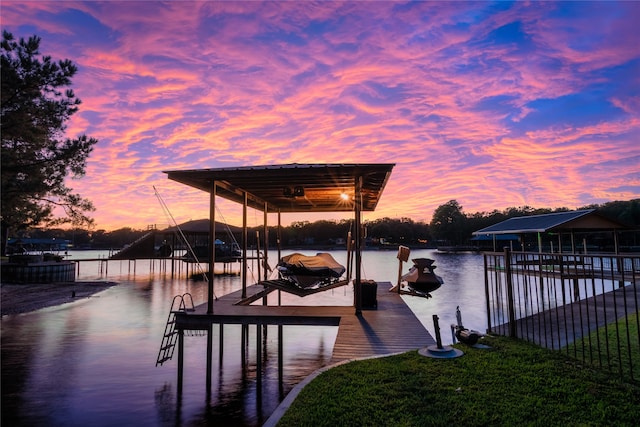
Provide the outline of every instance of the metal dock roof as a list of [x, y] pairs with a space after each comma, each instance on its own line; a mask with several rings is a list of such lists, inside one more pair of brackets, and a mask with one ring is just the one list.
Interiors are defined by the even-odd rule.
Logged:
[[164, 171], [170, 179], [210, 193], [215, 183], [216, 195], [242, 204], [246, 192], [248, 206], [264, 211], [266, 205], [269, 212], [327, 212], [354, 211], [357, 181], [361, 179], [361, 210], [370, 212], [375, 209], [395, 164], [293, 164], [254, 166], [185, 170]]
[[623, 229], [627, 227], [616, 221], [607, 218], [599, 214], [593, 209], [581, 210], [511, 218], [501, 222], [474, 232], [473, 235], [510, 234], [520, 234], [559, 231], [598, 231]]

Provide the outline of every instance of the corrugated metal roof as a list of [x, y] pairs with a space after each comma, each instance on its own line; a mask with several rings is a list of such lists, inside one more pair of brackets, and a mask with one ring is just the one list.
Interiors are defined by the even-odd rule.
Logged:
[[[251, 166], [189, 170], [165, 171], [170, 179], [210, 193], [215, 181], [216, 187], [216, 195], [242, 204], [246, 191], [248, 206], [264, 211], [266, 203], [269, 212], [327, 212], [354, 211], [353, 204], [357, 178], [362, 178], [362, 211], [374, 211], [395, 164], [294, 164]], [[342, 198], [343, 193], [349, 196], [349, 201]]]
[[555, 231], [605, 230], [620, 229], [626, 228], [623, 224], [604, 217], [596, 213], [594, 209], [562, 212], [540, 215], [527, 216], [511, 218], [499, 223], [474, 232], [473, 235], [502, 234], [520, 234]]

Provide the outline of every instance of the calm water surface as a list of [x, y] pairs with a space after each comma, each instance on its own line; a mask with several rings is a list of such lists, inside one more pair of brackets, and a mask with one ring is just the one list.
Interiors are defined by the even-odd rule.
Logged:
[[[155, 364], [172, 297], [190, 291], [196, 304], [206, 301], [207, 283], [171, 277], [163, 272], [157, 261], [152, 267], [146, 260], [133, 263], [111, 261], [106, 272], [98, 262], [82, 262], [78, 280], [116, 280], [118, 285], [87, 299], [27, 314], [3, 317], [1, 343], [2, 391], [2, 424], [17, 426], [94, 426], [259, 425], [265, 421], [288, 392], [305, 377], [329, 362], [338, 327], [284, 326], [283, 331], [284, 367], [280, 384], [278, 372], [278, 328], [270, 326], [263, 337], [262, 378], [260, 390], [256, 387], [256, 327], [250, 327], [248, 342], [244, 343], [248, 359], [246, 365], [241, 362], [241, 326], [224, 325], [222, 355], [218, 350], [220, 329], [214, 327], [213, 385], [211, 395], [207, 396], [205, 382], [206, 356], [206, 338], [202, 336], [185, 337], [185, 367], [182, 399], [178, 399], [176, 388], [177, 357], [158, 368]], [[473, 254], [442, 254], [427, 250], [412, 251], [411, 257], [429, 257], [436, 260], [437, 272], [446, 283], [428, 299], [403, 296], [407, 303], [434, 337], [433, 314], [439, 315], [443, 343], [451, 343], [450, 324], [455, 322], [455, 307], [460, 306], [465, 326], [480, 330], [486, 329], [482, 255]], [[396, 283], [398, 264], [395, 251], [366, 251], [363, 255], [363, 278]], [[351, 305], [354, 296], [350, 285], [303, 298], [282, 294], [283, 305]], [[215, 291], [218, 296], [241, 289], [241, 279], [237, 276], [216, 276]], [[70, 259], [95, 258], [106, 254], [88, 251], [70, 253]], [[346, 264], [346, 253], [338, 251], [332, 253], [339, 262]], [[276, 304], [275, 292], [269, 298], [270, 304]], [[411, 266], [404, 264], [403, 273]], [[270, 263], [277, 258], [273, 253]]]

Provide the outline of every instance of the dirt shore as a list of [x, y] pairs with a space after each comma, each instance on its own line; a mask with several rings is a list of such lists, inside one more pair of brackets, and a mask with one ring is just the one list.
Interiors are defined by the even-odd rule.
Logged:
[[99, 282], [68, 282], [45, 284], [0, 284], [0, 315], [2, 316], [29, 312], [44, 308], [63, 304], [89, 297], [99, 292], [117, 284], [116, 282]]

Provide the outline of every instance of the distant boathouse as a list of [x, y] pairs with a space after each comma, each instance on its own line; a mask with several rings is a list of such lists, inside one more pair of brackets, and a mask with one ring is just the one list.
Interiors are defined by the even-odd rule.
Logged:
[[[558, 350], [585, 363], [612, 371], [625, 379], [640, 380], [640, 367], [633, 355], [640, 347], [640, 256], [636, 240], [637, 231], [619, 222], [605, 217], [593, 210], [574, 211], [513, 218], [472, 233], [476, 236], [490, 236], [493, 240], [494, 252], [484, 252], [484, 276], [488, 332], [523, 339], [551, 349]], [[498, 247], [500, 235], [517, 236], [517, 240], [512, 239], [503, 247]], [[622, 232], [628, 232], [631, 236], [622, 252], [619, 239]]]

